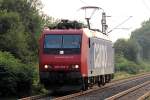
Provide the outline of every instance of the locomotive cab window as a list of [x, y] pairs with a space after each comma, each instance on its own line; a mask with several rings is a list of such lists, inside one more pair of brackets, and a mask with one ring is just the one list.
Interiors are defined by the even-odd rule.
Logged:
[[45, 35], [44, 42], [44, 53], [51, 54], [59, 54], [60, 49], [62, 51], [64, 51], [64, 54], [78, 54], [80, 53], [81, 41], [81, 35]]
[[62, 37], [58, 35], [45, 35], [45, 37], [44, 48], [61, 48]]
[[62, 48], [80, 48], [80, 45], [81, 39], [80, 35], [64, 35], [63, 37], [63, 41]]

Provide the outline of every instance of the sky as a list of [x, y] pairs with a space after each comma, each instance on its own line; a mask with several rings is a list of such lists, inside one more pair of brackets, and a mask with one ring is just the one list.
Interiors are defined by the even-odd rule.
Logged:
[[[108, 31], [112, 30], [113, 31], [108, 34], [112, 40], [113, 41], [115, 41], [120, 38], [124, 38], [128, 39], [130, 36], [131, 32], [140, 27], [142, 22], [148, 20], [150, 15], [150, 0], [41, 0], [43, 5], [43, 11], [45, 15], [51, 16], [55, 18], [62, 19], [67, 19], [80, 21], [85, 22], [85, 11], [81, 10], [80, 8], [84, 6], [96, 6], [101, 8], [107, 13], [105, 14], [112, 17], [107, 17], [107, 19]], [[97, 28], [101, 29], [101, 16], [102, 10], [96, 10], [91, 19], [91, 27], [93, 28]], [[87, 15], [92, 13], [90, 11], [88, 12], [87, 10]], [[113, 29], [117, 26], [118, 26], [117, 29]]]

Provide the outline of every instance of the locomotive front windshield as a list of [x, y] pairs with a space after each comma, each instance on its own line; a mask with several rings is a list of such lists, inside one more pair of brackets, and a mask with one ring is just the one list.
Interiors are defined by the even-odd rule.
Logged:
[[73, 54], [80, 53], [81, 41], [81, 35], [45, 35], [44, 44], [44, 53], [53, 54], [59, 54], [59, 51], [62, 50], [64, 51], [64, 54]]

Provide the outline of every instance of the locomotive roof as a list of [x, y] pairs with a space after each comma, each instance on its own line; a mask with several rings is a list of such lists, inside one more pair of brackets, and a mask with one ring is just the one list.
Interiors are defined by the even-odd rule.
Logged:
[[110, 40], [109, 36], [97, 31], [90, 30], [87, 28], [83, 28], [81, 29], [55, 29], [51, 30], [49, 29], [45, 29], [42, 34], [44, 35], [45, 34], [86, 34], [87, 37], [92, 38], [99, 38], [111, 41], [111, 38]]

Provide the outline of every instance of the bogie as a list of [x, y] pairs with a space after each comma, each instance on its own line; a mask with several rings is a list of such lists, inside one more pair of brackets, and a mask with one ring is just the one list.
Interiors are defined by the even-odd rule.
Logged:
[[103, 86], [107, 83], [109, 83], [111, 79], [112, 75], [113, 74], [108, 74], [106, 75], [102, 75], [94, 76], [86, 78], [82, 78], [82, 90], [84, 91], [88, 89], [88, 88], [92, 88], [93, 86], [97, 84], [99, 86], [97, 87]]

